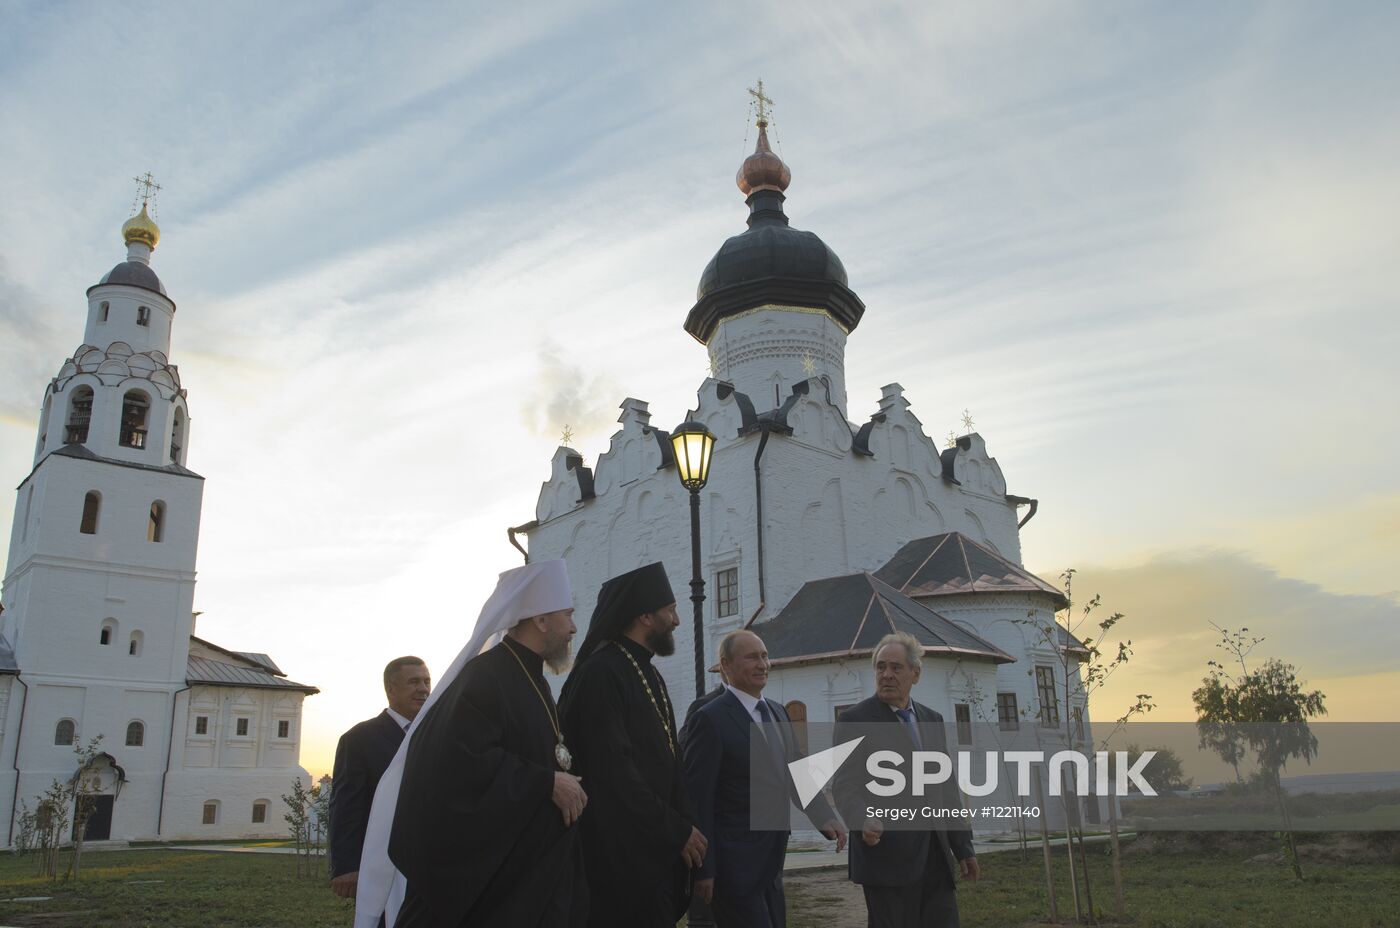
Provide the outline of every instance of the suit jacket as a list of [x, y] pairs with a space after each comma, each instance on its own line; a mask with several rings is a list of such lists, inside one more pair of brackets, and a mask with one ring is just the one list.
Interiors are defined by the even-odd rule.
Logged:
[[[906, 753], [914, 749], [908, 730], [888, 705], [873, 696], [844, 711], [833, 732], [834, 745], [870, 732], [870, 723], [888, 723], [881, 737], [868, 736], [854, 755], [843, 764], [835, 779], [836, 800], [851, 834], [848, 859], [849, 879], [866, 886], [906, 886], [922, 881], [930, 852], [939, 856], [948, 868], [951, 883], [957, 872], [955, 861], [974, 857], [971, 830], [906, 830], [886, 827], [879, 843], [872, 847], [865, 844], [861, 836], [868, 799], [864, 784], [869, 780], [865, 758], [883, 746]], [[935, 711], [914, 701], [923, 750], [947, 752], [942, 716]], [[954, 781], [949, 779], [939, 803], [949, 806], [961, 806], [961, 796]]]
[[333, 877], [358, 870], [371, 806], [379, 780], [392, 760], [405, 734], [399, 725], [385, 710], [375, 717], [357, 724], [340, 737], [336, 751], [329, 808], [330, 865]]
[[[696, 808], [696, 825], [709, 841], [705, 861], [696, 879], [712, 878], [729, 894], [748, 895], [770, 886], [783, 867], [789, 831], [752, 831], [750, 814], [751, 780], [755, 773], [767, 781], [757, 785], [767, 795], [795, 796], [786, 767], [779, 770], [771, 755], [751, 767], [750, 738], [751, 718], [737, 696], [727, 690], [697, 708], [687, 723], [683, 741], [683, 757], [686, 782]], [[781, 738], [785, 765], [801, 757], [786, 710], [773, 700], [765, 699]], [[818, 829], [836, 816], [824, 798], [819, 795], [807, 809], [808, 816]]]

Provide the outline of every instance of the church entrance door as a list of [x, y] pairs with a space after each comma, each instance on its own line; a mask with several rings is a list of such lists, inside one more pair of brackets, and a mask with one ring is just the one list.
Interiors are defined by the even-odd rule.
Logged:
[[85, 824], [83, 837], [83, 841], [98, 841], [110, 839], [113, 810], [115, 797], [111, 795], [99, 795], [91, 798], [93, 805]]

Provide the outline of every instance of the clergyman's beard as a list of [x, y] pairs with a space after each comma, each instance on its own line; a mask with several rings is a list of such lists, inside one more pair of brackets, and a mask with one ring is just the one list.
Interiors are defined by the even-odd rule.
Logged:
[[663, 628], [657, 627], [648, 634], [646, 641], [646, 645], [656, 656], [665, 657], [675, 653], [675, 642], [672, 628]]
[[548, 652], [542, 656], [544, 662], [555, 675], [562, 675], [570, 669], [573, 663], [572, 638], [566, 638]]

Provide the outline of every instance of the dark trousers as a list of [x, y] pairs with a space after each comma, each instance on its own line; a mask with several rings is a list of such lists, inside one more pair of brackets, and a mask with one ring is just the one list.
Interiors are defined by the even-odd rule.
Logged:
[[921, 880], [912, 884], [897, 887], [863, 886], [868, 916], [868, 928], [961, 928], [954, 881], [945, 864], [945, 860], [936, 847], [931, 849], [928, 865]]
[[784, 891], [781, 871], [770, 883], [746, 895], [725, 894], [723, 884], [717, 881], [711, 905], [715, 925], [719, 928], [785, 928], [786, 924]]

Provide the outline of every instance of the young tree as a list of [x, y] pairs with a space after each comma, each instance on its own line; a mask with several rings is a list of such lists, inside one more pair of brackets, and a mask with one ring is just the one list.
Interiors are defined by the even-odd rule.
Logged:
[[[1190, 789], [1193, 781], [1184, 775], [1184, 766], [1181, 758], [1172, 748], [1160, 747], [1152, 750], [1154, 755], [1141, 772], [1141, 777], [1155, 792], [1162, 794], [1174, 791]], [[1145, 751], [1138, 744], [1129, 744], [1125, 750], [1127, 766], [1130, 770]], [[1116, 775], [1116, 754], [1109, 754], [1111, 777]]]
[[1308, 763], [1317, 753], [1318, 742], [1308, 726], [1308, 720], [1326, 714], [1324, 694], [1318, 690], [1306, 691], [1293, 665], [1271, 658], [1255, 671], [1249, 671], [1244, 657], [1261, 639], [1254, 639], [1247, 650], [1239, 647], [1244, 630], [1233, 635], [1221, 627], [1222, 645], [1238, 657], [1241, 669], [1237, 676], [1215, 661], [1208, 662], [1209, 674], [1192, 694], [1198, 717], [1197, 724], [1201, 747], [1213, 749], [1226, 761], [1237, 763], [1246, 748], [1255, 755], [1258, 771], [1276, 798], [1284, 827], [1281, 833], [1283, 849], [1297, 880], [1303, 877], [1281, 775], [1289, 760], [1301, 759]]
[[73, 818], [72, 854], [70, 858], [66, 879], [75, 879], [80, 875], [81, 857], [87, 823], [96, 808], [96, 798], [102, 791], [101, 774], [95, 763], [99, 753], [98, 749], [103, 736], [99, 734], [91, 739], [85, 746], [75, 746], [78, 763], [77, 771], [67, 786], [74, 810]]
[[313, 875], [310, 861], [311, 841], [311, 806], [313, 799], [311, 792], [305, 789], [300, 778], [296, 778], [293, 782], [292, 794], [285, 794], [281, 797], [288, 808], [288, 812], [284, 816], [293, 838], [296, 861], [296, 874], [298, 878]]

